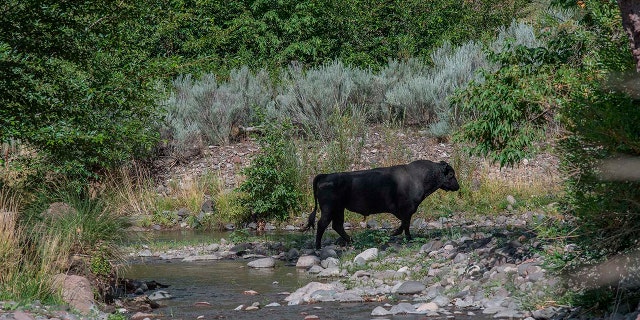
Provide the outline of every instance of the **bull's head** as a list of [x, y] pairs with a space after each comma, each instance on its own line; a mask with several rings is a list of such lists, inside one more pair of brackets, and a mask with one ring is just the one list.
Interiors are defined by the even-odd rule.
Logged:
[[456, 177], [454, 169], [447, 163], [443, 161], [439, 162], [443, 167], [443, 177], [442, 182], [440, 188], [446, 191], [455, 191], [459, 190], [460, 187]]

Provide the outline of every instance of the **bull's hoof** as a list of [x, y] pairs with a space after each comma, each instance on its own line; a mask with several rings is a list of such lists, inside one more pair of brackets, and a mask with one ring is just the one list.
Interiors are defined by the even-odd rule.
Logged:
[[335, 242], [336, 245], [341, 246], [347, 246], [351, 243], [351, 239], [346, 240], [342, 238], [338, 238]]

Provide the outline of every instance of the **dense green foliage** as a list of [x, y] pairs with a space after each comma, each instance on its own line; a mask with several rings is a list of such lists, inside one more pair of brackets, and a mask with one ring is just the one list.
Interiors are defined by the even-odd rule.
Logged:
[[154, 125], [158, 118], [155, 106], [156, 91], [153, 87], [158, 70], [149, 51], [141, 46], [135, 18], [141, 14], [141, 8], [114, 1], [96, 3], [89, 1], [9, 1], [2, 4], [3, 15], [0, 19], [0, 113], [0, 142], [17, 139], [34, 148], [44, 160], [45, 170], [54, 170], [70, 176], [89, 177], [102, 168], [107, 168], [150, 150], [157, 142], [157, 131]]
[[[544, 139], [546, 129], [555, 121], [554, 117], [562, 105], [568, 103], [564, 71], [582, 67], [585, 42], [576, 26], [566, 22], [558, 11], [557, 15], [550, 14], [541, 22], [546, 31], [535, 33], [531, 30], [521, 30], [505, 35], [503, 41], [494, 41], [488, 54], [498, 67], [496, 72], [485, 71], [482, 79], [473, 83], [467, 90], [459, 92], [452, 102], [461, 108], [460, 129], [455, 137], [462, 142], [470, 142], [468, 149], [470, 153], [487, 157], [503, 166], [512, 166], [535, 152], [535, 143]], [[569, 35], [577, 31], [579, 35]], [[531, 38], [525, 42], [520, 39]]]
[[0, 20], [0, 142], [20, 141], [25, 146], [34, 148], [40, 158], [38, 174], [52, 170], [68, 176], [87, 177], [149, 151], [158, 141], [159, 116], [157, 83], [181, 74], [211, 72], [226, 77], [231, 70], [247, 66], [252, 69], [266, 68], [275, 72], [295, 61], [305, 66], [315, 66], [337, 59], [363, 67], [378, 69], [391, 58], [426, 57], [436, 46], [448, 41], [457, 44], [483, 35], [484, 30], [493, 30], [523, 13], [525, 1], [363, 1], [359, 0], [289, 1], [147, 1], [131, 3], [104, 1], [98, 4], [88, 1], [10, 1], [3, 2]]

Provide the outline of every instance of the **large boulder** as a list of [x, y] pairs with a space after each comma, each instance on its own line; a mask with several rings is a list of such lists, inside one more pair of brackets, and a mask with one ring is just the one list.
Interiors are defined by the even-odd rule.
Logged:
[[59, 274], [53, 277], [53, 288], [61, 293], [62, 299], [74, 309], [86, 315], [98, 310], [95, 304], [95, 301], [91, 285], [88, 279], [82, 276], [74, 275]]

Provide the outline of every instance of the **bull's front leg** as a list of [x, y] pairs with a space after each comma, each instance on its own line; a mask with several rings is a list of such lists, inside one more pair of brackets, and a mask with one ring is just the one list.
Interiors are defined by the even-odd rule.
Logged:
[[401, 218], [399, 217], [401, 221], [401, 225], [390, 235], [395, 236], [401, 235], [404, 231], [407, 241], [411, 241], [412, 240], [412, 236], [410, 235], [410, 231], [409, 229], [412, 215], [405, 215], [407, 216]]

